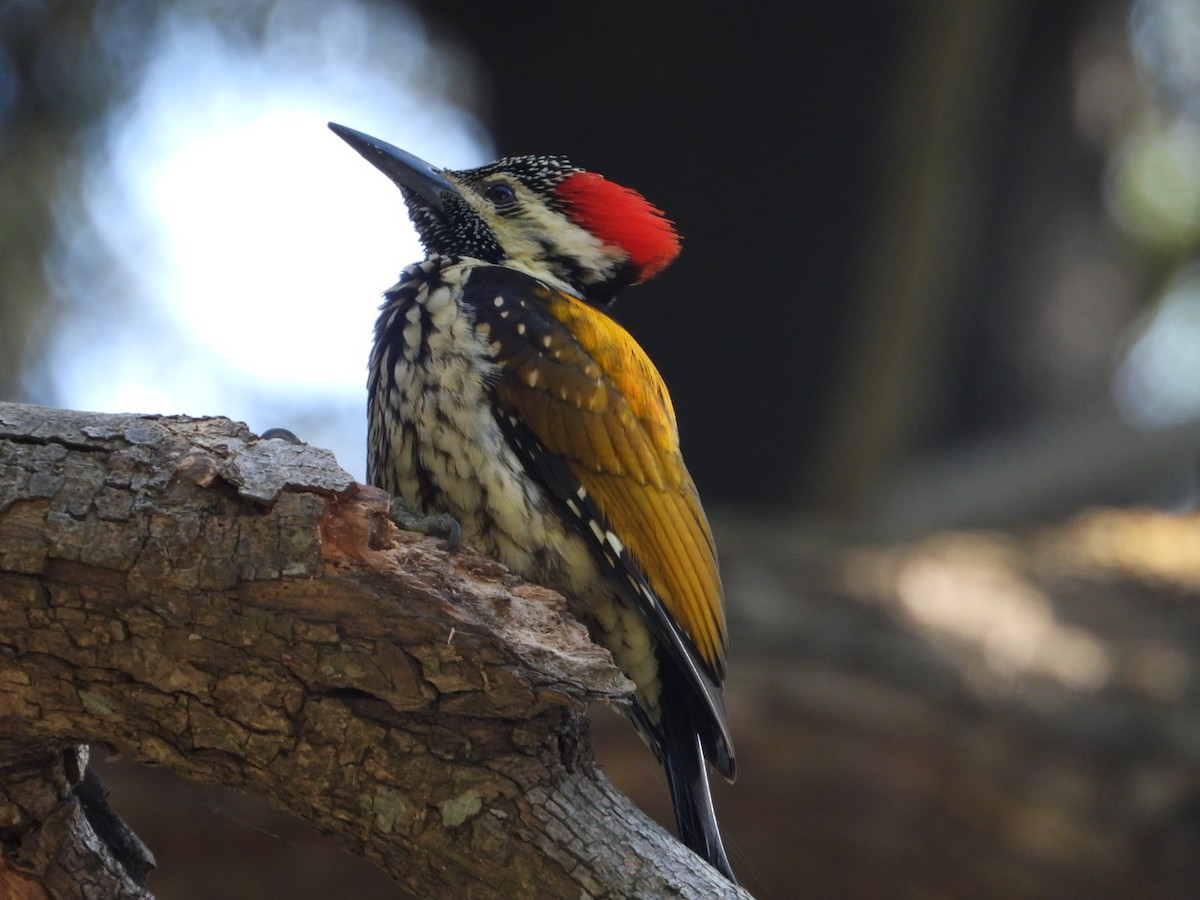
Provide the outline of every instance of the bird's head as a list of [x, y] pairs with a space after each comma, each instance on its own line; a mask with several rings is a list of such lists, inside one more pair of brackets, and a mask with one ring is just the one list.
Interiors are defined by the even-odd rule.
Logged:
[[599, 304], [608, 302], [621, 288], [654, 277], [679, 253], [680, 242], [671, 222], [638, 193], [579, 168], [559, 156], [525, 156], [505, 158], [479, 168], [459, 171], [438, 169], [399, 148], [332, 122], [329, 127], [399, 186], [427, 253], [471, 258], [514, 266]]

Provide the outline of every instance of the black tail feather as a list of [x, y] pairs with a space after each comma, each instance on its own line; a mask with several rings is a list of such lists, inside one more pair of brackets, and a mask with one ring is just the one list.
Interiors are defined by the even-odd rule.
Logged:
[[702, 740], [688, 717], [666, 711], [662, 724], [664, 733], [660, 751], [672, 798], [679, 836], [683, 843], [707, 861], [733, 883], [737, 883], [722, 842], [712, 801]]

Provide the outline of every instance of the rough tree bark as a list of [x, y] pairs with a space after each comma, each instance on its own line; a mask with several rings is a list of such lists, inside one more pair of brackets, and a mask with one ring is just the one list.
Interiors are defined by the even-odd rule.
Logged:
[[632, 806], [594, 766], [583, 713], [589, 700], [621, 701], [630, 686], [552, 592], [521, 583], [503, 568], [466, 550], [447, 553], [431, 540], [397, 531], [387, 520], [385, 495], [352, 482], [326, 451], [256, 438], [243, 426], [224, 419], [88, 414], [0, 403], [0, 896], [18, 898], [149, 897], [138, 881], [151, 861], [140, 843], [111, 818], [98, 791], [84, 780], [87, 743], [204, 780], [251, 791], [295, 812], [384, 868], [410, 893], [424, 897], [745, 897]]
[[[92, 743], [211, 782], [242, 788], [295, 812], [382, 866], [416, 897], [723, 896], [734, 891], [626, 803], [594, 769], [580, 711], [589, 699], [618, 700], [627, 686], [550, 592], [519, 583], [493, 563], [392, 529], [379, 494], [351, 483], [322, 451], [260, 440], [225, 420], [100, 416], [0, 405], [0, 897], [145, 897], [133, 877], [147, 852], [107, 816], [102, 796], [82, 778], [81, 744]], [[733, 634], [730, 703], [742, 771], [738, 785], [716, 799], [739, 874], [765, 897], [971, 897], [977, 900], [1191, 900], [1200, 875], [1200, 518], [1141, 510], [1099, 510], [1023, 534], [953, 533], [880, 548], [821, 541], [793, 523], [716, 517]], [[628, 787], [654, 769], [639, 746], [634, 763], [607, 762]]]

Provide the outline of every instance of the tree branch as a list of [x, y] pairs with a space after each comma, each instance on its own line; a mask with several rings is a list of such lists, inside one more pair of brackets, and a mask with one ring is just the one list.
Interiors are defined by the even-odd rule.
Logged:
[[253, 792], [298, 814], [380, 865], [414, 895], [468, 897], [745, 897], [628, 803], [594, 766], [583, 711], [590, 700], [622, 701], [631, 687], [551, 591], [521, 583], [493, 561], [394, 529], [382, 493], [354, 483], [325, 450], [261, 440], [228, 419], [89, 414], [0, 403], [0, 843], [0, 893], [16, 897], [148, 897], [136, 880], [149, 855], [130, 842], [116, 852], [104, 840], [104, 801], [81, 791], [80, 744], [95, 743], [197, 779]]

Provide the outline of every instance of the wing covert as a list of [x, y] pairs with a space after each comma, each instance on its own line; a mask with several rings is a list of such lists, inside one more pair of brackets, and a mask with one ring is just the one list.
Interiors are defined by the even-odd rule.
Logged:
[[[631, 577], [643, 579], [670, 614], [718, 685], [724, 676], [725, 630], [722, 592], [713, 541], [697, 492], [680, 455], [674, 411], [660, 375], [634, 340], [607, 316], [577, 299], [507, 267], [476, 267], [467, 285], [466, 299], [477, 311], [476, 329], [486, 335], [499, 370], [494, 387], [501, 411], [529, 434], [515, 435], [518, 446], [532, 439], [558, 463], [542, 461], [544, 479], [562, 502], [581, 503], [576, 491], [580, 485], [624, 550], [624, 566], [634, 569]], [[537, 448], [526, 448], [526, 456], [537, 456]]]

